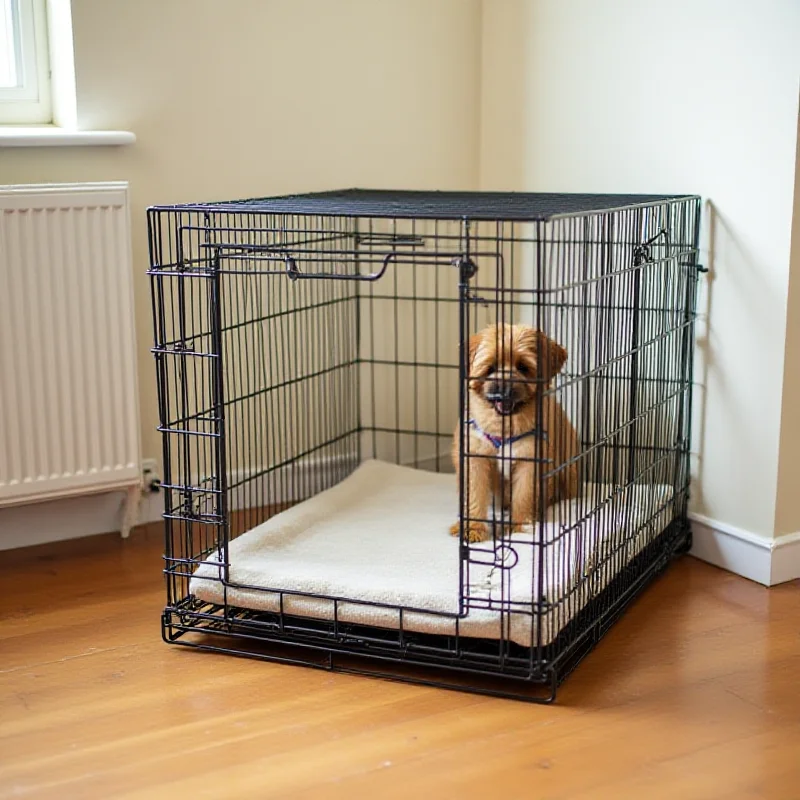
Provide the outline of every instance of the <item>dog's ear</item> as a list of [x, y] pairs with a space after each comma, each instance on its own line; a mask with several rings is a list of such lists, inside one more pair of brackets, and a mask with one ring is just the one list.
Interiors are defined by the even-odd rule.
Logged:
[[568, 353], [562, 346], [539, 331], [537, 331], [537, 354], [541, 367], [540, 372], [545, 381], [548, 382], [561, 371], [568, 357]]
[[468, 354], [467, 369], [471, 374], [471, 369], [479, 348], [483, 339], [483, 332], [478, 332], [471, 336], [468, 343]]

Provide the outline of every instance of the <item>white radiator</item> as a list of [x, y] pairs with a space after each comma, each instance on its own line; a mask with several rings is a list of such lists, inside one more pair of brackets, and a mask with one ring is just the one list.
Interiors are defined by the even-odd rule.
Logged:
[[[140, 451], [128, 189], [126, 183], [12, 186], [0, 187], [0, 506], [115, 489], [129, 489], [129, 500], [135, 500], [140, 482]], [[125, 533], [135, 509], [130, 502], [122, 525]]]

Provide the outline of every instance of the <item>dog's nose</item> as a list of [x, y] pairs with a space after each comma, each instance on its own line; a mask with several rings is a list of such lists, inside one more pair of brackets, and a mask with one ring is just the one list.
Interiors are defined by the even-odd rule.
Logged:
[[511, 399], [514, 393], [514, 382], [502, 380], [503, 381], [493, 381], [489, 386], [486, 392], [486, 397], [490, 400], [495, 401]]

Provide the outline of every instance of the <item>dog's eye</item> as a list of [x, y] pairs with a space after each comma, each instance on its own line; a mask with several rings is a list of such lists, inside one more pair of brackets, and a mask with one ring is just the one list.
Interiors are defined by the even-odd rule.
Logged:
[[517, 366], [517, 370], [521, 375], [525, 376], [529, 376], [531, 372], [530, 368], [524, 363], [519, 363]]
[[495, 372], [496, 372], [496, 364], [491, 364], [488, 369], [486, 375], [487, 373], [487, 377], [491, 375]]

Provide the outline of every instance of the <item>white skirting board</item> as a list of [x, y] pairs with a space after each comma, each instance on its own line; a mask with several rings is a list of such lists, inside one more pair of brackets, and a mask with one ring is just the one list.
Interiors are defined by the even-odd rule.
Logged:
[[[60, 499], [43, 502], [0, 508], [0, 551], [9, 550], [74, 539], [100, 534], [121, 531], [127, 497], [126, 492], [115, 491]], [[157, 520], [163, 511], [163, 504], [149, 513]]]
[[765, 537], [695, 514], [690, 514], [693, 536], [692, 556], [764, 585], [769, 586], [800, 578], [800, 532], [776, 538]]
[[[800, 578], [800, 532], [773, 539], [755, 534], [697, 514], [691, 514], [694, 543], [691, 554], [699, 559], [769, 587]], [[0, 510], [0, 551], [81, 537], [119, 530], [125, 493], [115, 492], [9, 508]], [[144, 493], [139, 508], [139, 523], [157, 522], [163, 512], [163, 493], [152, 494]]]
[[[786, 535], [774, 539], [758, 535], [697, 514], [690, 514], [693, 537], [692, 556], [736, 574], [767, 586], [771, 586], [800, 578], [800, 532]], [[163, 512], [163, 493], [143, 494], [140, 509], [140, 523], [159, 521]]]
[[[692, 556], [736, 574], [767, 586], [775, 585], [800, 578], [800, 532], [782, 536], [775, 539], [758, 535], [698, 514], [690, 514], [693, 536]], [[154, 522], [160, 520], [163, 509], [163, 493], [147, 493], [142, 496], [140, 507], [140, 523]], [[296, 500], [287, 496], [280, 498], [280, 502]], [[320, 465], [316, 464], [311, 468], [321, 469]], [[5, 549], [0, 538], [0, 550]]]

